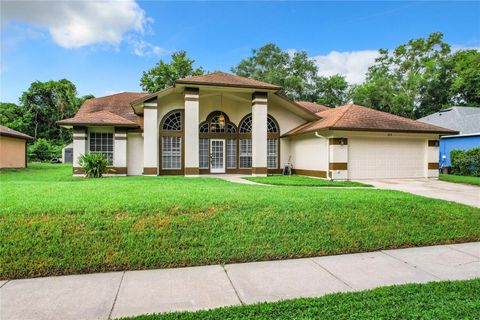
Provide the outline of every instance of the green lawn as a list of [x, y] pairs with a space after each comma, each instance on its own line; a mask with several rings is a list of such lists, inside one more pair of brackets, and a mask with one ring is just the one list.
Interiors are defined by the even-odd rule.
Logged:
[[220, 319], [224, 320], [235, 319], [350, 319], [430, 319], [434, 320], [449, 319], [480, 319], [480, 279], [466, 281], [442, 282], [433, 282], [425, 284], [414, 284], [386, 287], [360, 292], [341, 293], [328, 295], [318, 298], [298, 299], [272, 303], [264, 303], [243, 306], [222, 308], [206, 311], [174, 313], [141, 316], [124, 319], [139, 320], [193, 320], [198, 319], [207, 320]]
[[267, 186], [236, 184], [213, 178], [157, 177], [123, 177], [96, 179], [71, 178], [71, 166], [31, 163], [29, 169], [21, 171], [1, 171], [0, 179], [0, 279], [105, 271], [171, 267], [303, 257], [480, 240], [480, 209], [395, 191], [371, 189], [337, 189], [290, 187], [274, 188]]
[[447, 174], [440, 174], [439, 177], [440, 180], [456, 183], [460, 183], [480, 186], [480, 177], [468, 176], [463, 176]]
[[245, 177], [244, 179], [255, 182], [263, 184], [277, 185], [288, 186], [297, 186], [320, 187], [371, 187], [371, 185], [350, 181], [332, 181], [328, 180], [297, 175], [286, 176], [278, 175], [271, 175], [273, 176], [261, 177]]

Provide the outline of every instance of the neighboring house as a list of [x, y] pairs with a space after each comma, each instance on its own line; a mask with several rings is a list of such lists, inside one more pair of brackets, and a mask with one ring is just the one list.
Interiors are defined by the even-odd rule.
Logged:
[[450, 152], [453, 150], [468, 150], [476, 147], [480, 147], [480, 108], [470, 107], [457, 107], [449, 108], [422, 118], [417, 121], [439, 126], [453, 130], [458, 131], [459, 135], [450, 135], [441, 137], [439, 151], [439, 161], [441, 167], [451, 167]]
[[28, 135], [0, 125], [0, 168], [25, 168], [27, 165], [27, 146], [26, 142], [30, 140], [34, 140], [34, 138]]
[[102, 152], [110, 161], [109, 173], [121, 175], [193, 175], [217, 173], [230, 173], [260, 175], [281, 172], [283, 166], [291, 160], [295, 173], [335, 179], [390, 178], [413, 177], [434, 177], [438, 175], [438, 135], [456, 133], [450, 130], [356, 105], [348, 105], [332, 109], [309, 102], [294, 102], [279, 93], [280, 86], [219, 72], [206, 75], [178, 79], [173, 86], [152, 94], [140, 93], [123, 93], [86, 100], [75, 117], [57, 122], [62, 126], [74, 129], [74, 157], [73, 174], [83, 174], [77, 158], [85, 152]]

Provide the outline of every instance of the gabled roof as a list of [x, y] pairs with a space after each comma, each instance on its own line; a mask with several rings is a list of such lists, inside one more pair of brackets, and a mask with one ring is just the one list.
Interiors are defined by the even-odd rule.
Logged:
[[222, 72], [214, 72], [209, 74], [178, 79], [174, 82], [177, 84], [206, 85], [215, 86], [237, 87], [246, 88], [261, 89], [274, 90], [278, 90], [282, 88], [280, 86], [268, 83], [247, 78], [235, 75]]
[[445, 109], [433, 114], [432, 114], [417, 120], [422, 122], [440, 126], [453, 130], [458, 131], [462, 134], [476, 133], [480, 132], [480, 108], [476, 107], [460, 107], [456, 106], [451, 108]]
[[141, 98], [148, 95], [148, 93], [142, 93], [124, 92], [102, 97], [89, 99], [84, 102], [74, 117], [56, 122], [60, 125], [102, 125], [129, 126], [134, 127], [139, 126], [143, 126], [143, 118], [135, 114], [130, 102]]
[[14, 138], [18, 138], [28, 140], [34, 140], [34, 138], [26, 134], [20, 132], [1, 125], [0, 126], [0, 136], [5, 136]]
[[364, 131], [377, 131], [400, 132], [449, 134], [454, 134], [457, 132], [451, 130], [402, 117], [361, 106], [352, 104], [348, 104], [340, 107], [330, 109], [316, 114], [322, 119], [306, 123], [296, 128], [285, 134], [285, 136], [293, 135], [320, 130], [341, 130]]
[[317, 113], [323, 111], [329, 110], [330, 108], [326, 106], [312, 102], [308, 101], [295, 101], [295, 102], [303, 107], [313, 113]]

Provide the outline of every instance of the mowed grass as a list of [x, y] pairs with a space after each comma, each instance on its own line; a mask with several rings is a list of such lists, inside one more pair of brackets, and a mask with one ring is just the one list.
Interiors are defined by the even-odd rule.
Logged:
[[244, 177], [244, 179], [254, 182], [265, 184], [287, 186], [297, 186], [320, 187], [371, 187], [371, 185], [358, 182], [350, 181], [332, 181], [324, 179], [314, 178], [305, 176], [297, 175], [286, 176], [280, 175], [271, 175], [273, 176], [261, 177]]
[[476, 280], [435, 282], [424, 284], [412, 284], [386, 287], [360, 292], [341, 293], [328, 295], [318, 298], [288, 300], [280, 302], [222, 308], [206, 311], [161, 314], [141, 316], [123, 319], [138, 320], [193, 320], [198, 319], [207, 320], [260, 319], [264, 320], [273, 319], [349, 319], [353, 320], [362, 319], [430, 319], [434, 320], [451, 319], [480, 319], [480, 278]]
[[378, 250], [382, 249], [473, 241], [480, 241], [480, 209], [394, 191], [370, 189], [341, 189], [261, 186], [237, 184], [211, 178], [159, 177], [124, 177], [89, 179], [71, 177], [71, 167], [62, 165], [32, 164], [26, 171], [1, 171], [0, 179], [0, 279], [7, 279], [92, 272], [187, 266], [303, 257]]
[[456, 183], [460, 183], [474, 185], [480, 186], [480, 177], [468, 176], [463, 176], [447, 174], [439, 174], [439, 179], [444, 181]]

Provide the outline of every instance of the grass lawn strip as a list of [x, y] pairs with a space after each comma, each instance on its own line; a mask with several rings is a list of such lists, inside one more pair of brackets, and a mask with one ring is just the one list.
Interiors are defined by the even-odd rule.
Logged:
[[0, 279], [9, 279], [109, 271], [161, 268], [282, 259], [371, 251], [384, 249], [475, 241], [480, 240], [480, 209], [395, 191], [371, 189], [341, 189], [289, 187], [275, 188], [264, 186], [239, 184], [211, 178], [157, 177], [113, 177], [101, 179], [87, 179], [71, 177], [71, 167], [63, 165], [32, 164], [26, 171], [1, 171], [0, 177]]
[[358, 182], [350, 181], [332, 181], [318, 178], [314, 178], [305, 176], [297, 175], [286, 176], [280, 175], [271, 175], [273, 176], [261, 177], [244, 177], [243, 179], [258, 183], [265, 184], [285, 186], [297, 186], [320, 187], [372, 187], [371, 185]]
[[439, 176], [439, 180], [456, 183], [460, 183], [472, 185], [480, 186], [480, 177], [468, 176], [451, 175], [447, 174], [440, 174]]
[[279, 302], [222, 308], [205, 311], [147, 315], [123, 319], [138, 320], [160, 320], [231, 319], [350, 319], [465, 319], [478, 319], [480, 312], [480, 279], [466, 281], [442, 282], [433, 282], [425, 284], [414, 284], [385, 287], [366, 291], [332, 294], [317, 298], [298, 299]]

